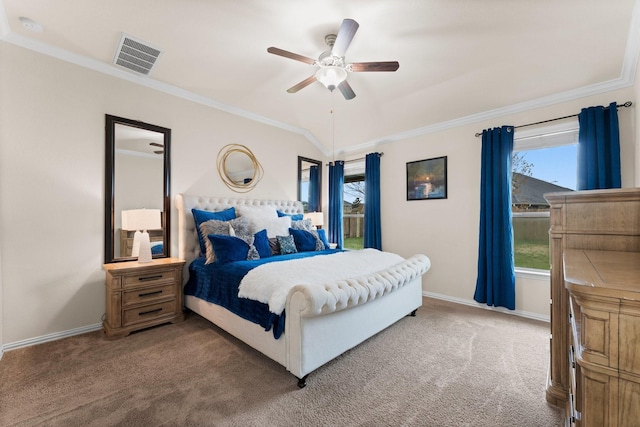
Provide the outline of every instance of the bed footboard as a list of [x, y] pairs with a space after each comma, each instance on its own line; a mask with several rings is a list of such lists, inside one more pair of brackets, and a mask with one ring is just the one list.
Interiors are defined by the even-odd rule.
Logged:
[[302, 378], [312, 371], [396, 322], [422, 305], [422, 282], [421, 277], [430, 267], [430, 260], [425, 255], [416, 255], [401, 263], [379, 272], [357, 278], [316, 286], [295, 286], [287, 298], [285, 334], [287, 338], [287, 369], [297, 377]]

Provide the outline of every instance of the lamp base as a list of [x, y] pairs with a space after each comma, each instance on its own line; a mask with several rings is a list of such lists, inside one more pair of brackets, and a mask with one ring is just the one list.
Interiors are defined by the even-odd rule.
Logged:
[[140, 241], [138, 257], [138, 263], [147, 263], [152, 261], [152, 255], [151, 250], [150, 239], [149, 235], [147, 231], [143, 231], [140, 237]]

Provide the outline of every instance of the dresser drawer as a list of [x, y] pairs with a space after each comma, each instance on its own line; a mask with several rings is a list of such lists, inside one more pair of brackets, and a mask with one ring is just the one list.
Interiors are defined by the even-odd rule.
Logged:
[[596, 310], [583, 307], [580, 314], [580, 330], [579, 343], [581, 351], [577, 354], [585, 360], [603, 366], [617, 367], [618, 362], [617, 358], [612, 356], [612, 350], [617, 353], [617, 334], [611, 336], [611, 331], [612, 327], [611, 322], [612, 313], [602, 310]]
[[175, 270], [157, 270], [155, 271], [151, 271], [144, 273], [125, 276], [123, 279], [123, 287], [128, 288], [146, 285], [160, 284], [164, 282], [175, 282]]
[[127, 307], [138, 304], [151, 302], [155, 302], [167, 299], [168, 298], [174, 299], [176, 286], [172, 283], [168, 284], [152, 287], [124, 291], [122, 303], [123, 307]]
[[176, 307], [176, 300], [166, 302], [148, 305], [124, 310], [123, 314], [122, 325], [124, 327], [134, 324], [150, 321], [166, 316], [171, 316], [175, 315]]

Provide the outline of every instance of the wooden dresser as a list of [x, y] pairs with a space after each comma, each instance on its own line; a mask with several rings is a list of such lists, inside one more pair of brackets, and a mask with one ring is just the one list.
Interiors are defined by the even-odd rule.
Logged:
[[565, 286], [569, 293], [570, 309], [570, 387], [568, 419], [573, 426], [640, 426], [640, 252], [601, 251], [568, 249], [564, 254], [564, 266]]
[[[565, 286], [563, 260], [566, 251], [573, 249], [603, 251], [640, 252], [640, 188], [627, 189], [597, 190], [545, 194], [545, 198], [550, 203], [551, 307], [550, 365], [546, 396], [550, 403], [566, 408], [570, 417], [571, 403], [569, 396], [572, 377], [570, 369], [571, 363], [569, 358], [571, 327], [569, 292]], [[582, 386], [577, 384], [578, 390]]]
[[141, 263], [135, 261], [105, 264], [104, 268], [106, 272], [106, 313], [103, 325], [107, 338], [113, 339], [125, 336], [134, 331], [168, 322], [173, 323], [184, 320], [182, 297], [182, 272], [185, 261], [174, 258], [157, 258], [148, 263]]

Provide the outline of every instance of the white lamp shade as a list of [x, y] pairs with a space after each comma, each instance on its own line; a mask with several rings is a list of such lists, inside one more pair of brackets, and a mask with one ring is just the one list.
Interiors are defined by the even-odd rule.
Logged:
[[155, 230], [161, 228], [161, 211], [158, 209], [135, 209], [131, 210], [122, 210], [122, 229], [125, 230], [135, 231], [140, 230]]
[[322, 212], [309, 212], [311, 213], [307, 213], [304, 215], [305, 219], [310, 219], [313, 225], [317, 227], [319, 226], [323, 226], [324, 224], [324, 216]]

